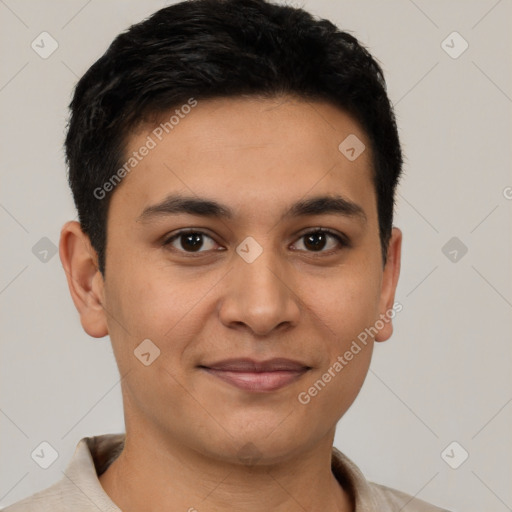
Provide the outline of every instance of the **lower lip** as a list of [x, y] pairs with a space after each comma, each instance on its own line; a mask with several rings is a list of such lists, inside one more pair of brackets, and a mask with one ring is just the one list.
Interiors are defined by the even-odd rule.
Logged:
[[286, 371], [256, 372], [240, 372], [220, 370], [205, 368], [208, 373], [240, 389], [253, 392], [268, 392], [277, 390], [290, 384], [302, 376], [308, 370]]

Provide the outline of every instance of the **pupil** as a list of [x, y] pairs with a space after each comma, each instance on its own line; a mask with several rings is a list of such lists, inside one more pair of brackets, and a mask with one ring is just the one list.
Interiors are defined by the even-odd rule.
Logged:
[[185, 238], [185, 243], [181, 243], [185, 249], [190, 249], [193, 251], [195, 251], [201, 248], [202, 244], [202, 235], [197, 233], [192, 233], [183, 235]]
[[307, 236], [306, 239], [305, 245], [310, 249], [315, 250], [322, 250], [325, 245], [326, 240], [325, 238], [325, 234], [321, 232], [317, 232]]

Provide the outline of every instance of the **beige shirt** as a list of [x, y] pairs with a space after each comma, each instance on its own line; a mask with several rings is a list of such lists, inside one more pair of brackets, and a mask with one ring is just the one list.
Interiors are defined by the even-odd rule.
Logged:
[[[122, 512], [104, 491], [98, 478], [123, 449], [125, 434], [106, 434], [81, 439], [70, 462], [67, 467], [61, 480], [49, 487], [4, 509], [6, 512]], [[448, 512], [399, 491], [367, 481], [355, 464], [337, 449], [333, 447], [332, 464], [332, 471], [342, 486], [353, 495], [355, 503], [355, 512]]]

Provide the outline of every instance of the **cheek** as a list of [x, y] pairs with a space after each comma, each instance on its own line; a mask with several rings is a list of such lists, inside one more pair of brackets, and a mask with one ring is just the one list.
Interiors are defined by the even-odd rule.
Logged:
[[204, 324], [200, 317], [205, 314], [205, 305], [209, 303], [205, 297], [216, 281], [215, 276], [207, 279], [196, 277], [189, 273], [172, 271], [149, 265], [129, 266], [125, 263], [110, 274], [105, 289], [105, 293], [109, 318], [109, 333], [121, 363], [125, 365], [135, 363], [131, 359], [134, 350], [144, 339], [149, 339], [161, 350], [162, 360], [179, 358], [191, 340], [194, 340]]
[[[319, 435], [324, 434], [323, 430], [327, 429], [336, 424], [354, 402], [362, 387], [366, 377], [370, 363], [372, 350], [372, 344], [364, 348], [349, 361], [340, 362], [335, 359], [328, 365], [317, 372], [311, 377], [299, 391], [296, 397], [298, 407], [303, 408], [304, 419], [305, 424], [313, 425]], [[323, 421], [317, 421], [320, 417]]]
[[113, 315], [117, 314], [119, 322], [124, 324], [131, 335], [138, 337], [142, 336], [149, 337], [167, 325], [169, 329], [172, 319], [183, 302], [181, 296], [168, 278], [164, 273], [156, 274], [155, 270], [149, 265], [144, 264], [143, 259], [137, 262], [129, 260], [130, 255], [126, 255], [123, 259], [119, 258], [120, 264], [113, 269], [106, 284], [107, 303]]
[[319, 322], [331, 335], [327, 338], [332, 349], [340, 350], [367, 327], [373, 323], [378, 313], [379, 299], [380, 294], [378, 273], [372, 271], [370, 266], [359, 269], [351, 264], [340, 268], [338, 272], [332, 274], [322, 282], [312, 279], [309, 286], [304, 288], [303, 295]]
[[320, 366], [314, 371], [301, 388], [297, 400], [313, 417], [320, 416], [324, 417], [327, 424], [334, 423], [343, 415], [353, 402], [361, 389], [367, 374], [371, 359], [373, 347], [373, 339], [364, 330], [373, 325], [378, 309], [378, 294], [376, 290], [375, 279], [368, 274], [364, 277], [351, 270], [349, 275], [347, 266], [347, 275], [341, 270], [336, 280], [331, 277], [323, 288], [313, 287], [307, 291], [317, 327], [322, 331], [317, 333], [318, 353], [323, 353]]
[[373, 325], [378, 312], [379, 296], [379, 279], [378, 272], [371, 273], [368, 266], [359, 270], [353, 266], [346, 266], [319, 286], [317, 281], [308, 289], [304, 289], [305, 296], [309, 296], [314, 321], [322, 333], [318, 333], [318, 352], [323, 354], [320, 366], [308, 380], [306, 389], [301, 390], [308, 395], [304, 399], [316, 403], [312, 408], [329, 408], [329, 403], [336, 404], [333, 408], [333, 419], [348, 408], [357, 395], [364, 381], [370, 364], [373, 346], [373, 340], [367, 329]]

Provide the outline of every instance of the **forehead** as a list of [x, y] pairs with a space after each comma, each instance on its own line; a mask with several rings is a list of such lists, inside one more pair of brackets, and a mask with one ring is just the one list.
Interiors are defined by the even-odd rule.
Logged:
[[147, 207], [162, 200], [171, 193], [215, 199], [230, 206], [235, 213], [258, 216], [282, 214], [282, 206], [306, 197], [337, 193], [363, 206], [368, 217], [374, 213], [375, 199], [371, 152], [366, 135], [356, 120], [341, 110], [327, 103], [311, 102], [285, 97], [280, 99], [223, 99], [200, 101], [192, 108], [178, 108], [162, 117], [162, 124], [143, 128], [129, 138], [126, 148], [126, 161], [135, 165], [124, 166], [128, 171], [112, 198], [111, 209], [125, 208], [129, 204], [132, 212], [139, 214]]

